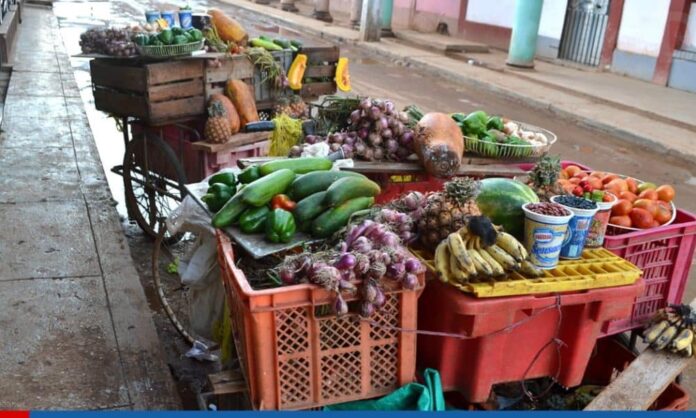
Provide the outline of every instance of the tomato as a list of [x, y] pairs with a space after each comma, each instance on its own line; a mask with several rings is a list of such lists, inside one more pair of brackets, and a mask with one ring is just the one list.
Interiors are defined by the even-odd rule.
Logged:
[[639, 198], [643, 198], [653, 200], [658, 200], [658, 194], [656, 190], [652, 189], [649, 189], [645, 190], [639, 194]]
[[653, 226], [654, 219], [650, 212], [644, 209], [640, 208], [635, 208], [630, 211], [629, 215], [632, 223], [634, 227], [644, 229], [649, 228]]
[[625, 216], [613, 216], [609, 219], [609, 223], [613, 225], [621, 226], [626, 227], [632, 227], [631, 217], [623, 215]]
[[619, 194], [619, 198], [629, 200], [630, 202], [634, 202], [638, 197], [633, 193], [629, 191], [624, 191]]
[[618, 178], [615, 178], [607, 183], [603, 183], [605, 184], [605, 190], [613, 190], [611, 189], [617, 190], [619, 194], [624, 191], [628, 191], [628, 186], [626, 181], [622, 179]]
[[619, 176], [615, 174], [606, 174], [602, 179], [602, 183], [605, 184], [609, 183], [610, 182], [615, 179], [619, 178]]
[[292, 212], [296, 207], [296, 203], [290, 199], [287, 195], [283, 194], [278, 194], [273, 197], [271, 201], [271, 208], [275, 210], [276, 209], [281, 209]]
[[565, 172], [567, 173], [568, 177], [574, 177], [577, 173], [582, 171], [583, 170], [579, 167], [575, 165], [570, 165], [565, 168]]
[[658, 206], [656, 202], [652, 200], [641, 198], [632, 203], [634, 208], [639, 208], [644, 209], [650, 213], [654, 218], [658, 212]]
[[672, 216], [672, 209], [670, 204], [662, 201], [656, 201], [657, 212], [654, 216], [655, 220], [659, 222], [660, 224], [664, 224], [670, 220]]
[[669, 185], [660, 185], [656, 190], [658, 197], [659, 200], [667, 202], [671, 202], [674, 199], [675, 195], [675, 191], [673, 187]]
[[626, 181], [628, 186], [628, 191], [629, 191], [634, 194], [636, 194], [638, 189], [638, 185], [636, 180], [633, 178], [629, 178], [631, 177], [627, 178], [626, 177]]
[[629, 214], [633, 207], [632, 203], [625, 199], [620, 199], [612, 208], [611, 214], [614, 216], [621, 216]]
[[605, 192], [602, 198], [602, 202], [611, 202], [618, 198], [614, 195], [612, 194], [607, 192], [606, 194]]

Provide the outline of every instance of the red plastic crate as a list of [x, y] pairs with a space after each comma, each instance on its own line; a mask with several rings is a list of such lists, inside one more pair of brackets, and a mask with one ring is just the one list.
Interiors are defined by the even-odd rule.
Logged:
[[[385, 289], [386, 303], [369, 321], [361, 321], [357, 315], [349, 314], [337, 319], [332, 310], [332, 295], [319, 286], [304, 284], [255, 291], [249, 283], [243, 271], [236, 267], [232, 243], [224, 233], [218, 232], [218, 258], [232, 323], [232, 332], [243, 375], [249, 388], [249, 397], [253, 408], [259, 410], [296, 410], [383, 396], [415, 380], [416, 334], [397, 329], [416, 329], [418, 298], [424, 283], [424, 275], [419, 276], [420, 286], [415, 290], [405, 290], [399, 286], [393, 289]], [[350, 303], [355, 297], [345, 299]]]
[[[617, 375], [627, 368], [630, 363], [636, 358], [636, 355], [618, 341], [612, 338], [602, 338], [597, 341], [596, 349], [589, 361], [588, 366], [583, 379], [583, 384], [594, 384], [604, 386], [608, 385]], [[649, 410], [671, 411], [684, 411], [688, 409], [689, 399], [688, 393], [677, 383], [673, 381], [655, 401]]]
[[602, 331], [602, 335], [611, 335], [641, 327], [660, 309], [671, 303], [681, 303], [690, 271], [696, 246], [696, 215], [678, 208], [675, 220], [672, 224], [630, 233], [605, 237], [604, 247], [634, 264], [642, 270], [646, 286], [644, 293], [638, 297], [630, 315], [625, 318], [612, 321], [605, 324]]
[[[558, 383], [569, 388], [580, 384], [592, 351], [603, 324], [610, 320], [627, 316], [637, 295], [642, 293], [644, 286], [641, 279], [632, 285], [556, 295], [506, 297], [502, 298], [478, 299], [464, 294], [453, 287], [436, 280], [430, 280], [427, 285], [419, 302], [419, 329], [466, 336], [468, 340], [449, 336], [419, 335], [417, 363], [419, 369], [430, 367], [440, 371], [443, 389], [459, 391], [468, 402], [485, 402], [494, 384], [547, 376], [552, 377], [558, 372]], [[559, 318], [556, 300], [560, 300], [562, 319], [560, 324], [559, 339], [567, 344], [560, 349], [560, 362], [554, 344], [547, 345], [554, 337]]]

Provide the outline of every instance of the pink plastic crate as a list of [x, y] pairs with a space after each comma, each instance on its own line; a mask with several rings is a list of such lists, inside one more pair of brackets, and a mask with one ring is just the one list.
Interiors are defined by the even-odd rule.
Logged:
[[644, 292], [636, 300], [630, 317], [609, 322], [603, 326], [602, 335], [611, 335], [641, 327], [658, 310], [671, 303], [681, 303], [691, 267], [696, 246], [696, 215], [678, 208], [675, 220], [672, 224], [641, 231], [605, 237], [604, 247], [634, 264], [642, 270], [646, 286]]

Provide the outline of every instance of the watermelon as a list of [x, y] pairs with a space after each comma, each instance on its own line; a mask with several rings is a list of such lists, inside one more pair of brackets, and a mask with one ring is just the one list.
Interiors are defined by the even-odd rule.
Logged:
[[539, 202], [539, 198], [529, 186], [515, 180], [504, 178], [489, 178], [481, 181], [481, 191], [477, 199], [477, 203], [483, 215], [488, 216], [495, 225], [502, 225], [506, 232], [511, 234], [520, 240], [524, 239], [524, 222], [525, 216], [521, 206], [527, 203], [534, 203]]

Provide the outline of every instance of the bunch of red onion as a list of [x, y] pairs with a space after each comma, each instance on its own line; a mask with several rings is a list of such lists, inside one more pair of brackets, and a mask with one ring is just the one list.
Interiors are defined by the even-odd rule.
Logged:
[[407, 113], [398, 111], [393, 101], [365, 98], [360, 102], [359, 107], [352, 112], [348, 121], [348, 132], [356, 132], [357, 137], [353, 150], [355, 155], [360, 158], [369, 161], [389, 160], [394, 161], [406, 161], [413, 153], [414, 132], [406, 126], [409, 119]]

